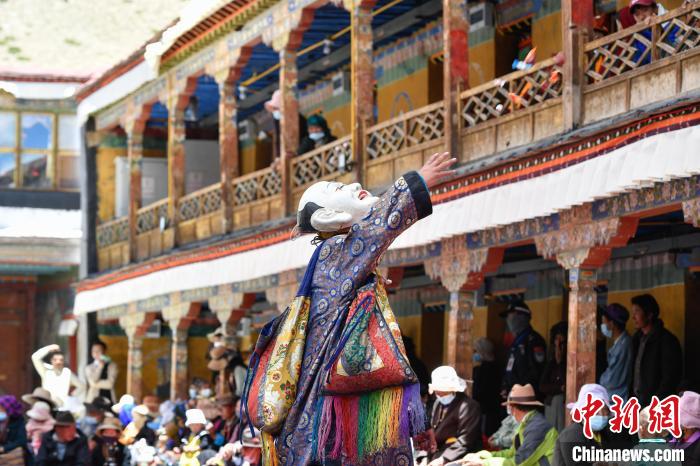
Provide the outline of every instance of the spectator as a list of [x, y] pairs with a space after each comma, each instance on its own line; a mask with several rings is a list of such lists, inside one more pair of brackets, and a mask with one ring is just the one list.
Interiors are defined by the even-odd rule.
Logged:
[[33, 406], [37, 401], [41, 401], [47, 403], [50, 407], [52, 411], [56, 409], [56, 404], [55, 400], [51, 397], [51, 393], [47, 390], [41, 387], [37, 387], [31, 394], [26, 394], [22, 396], [22, 401], [28, 404]]
[[614, 303], [606, 307], [602, 314], [601, 331], [606, 338], [610, 339], [613, 343], [607, 353], [607, 367], [600, 378], [600, 383], [610, 395], [618, 395], [624, 400], [628, 400], [632, 363], [632, 339], [626, 330], [626, 324], [629, 318], [629, 313], [626, 308], [619, 304]]
[[544, 406], [537, 399], [534, 388], [530, 385], [523, 386], [516, 384], [512, 389], [507, 400], [504, 404], [518, 425], [510, 448], [493, 452], [481, 451], [475, 454], [470, 454], [462, 460], [462, 464], [473, 466], [503, 466], [548, 464], [551, 460], [557, 436], [557, 432], [536, 408]]
[[[650, 408], [648, 405], [639, 412], [639, 428], [638, 435], [640, 443], [633, 448], [637, 450], [645, 450], [651, 452], [653, 459], [656, 450], [667, 450], [672, 448], [666, 441], [663, 434], [654, 433], [650, 431]], [[646, 461], [642, 460], [623, 464], [626, 466], [681, 466], [681, 462], [675, 462], [665, 461], [667, 462]]]
[[101, 341], [96, 341], [91, 348], [91, 353], [93, 360], [85, 369], [88, 388], [86, 396], [86, 401], [91, 402], [98, 397], [102, 397], [108, 399], [111, 405], [116, 398], [114, 392], [114, 387], [118, 374], [118, 369], [116, 364], [112, 363], [111, 359], [106, 354], [107, 348], [106, 344]]
[[122, 445], [129, 446], [141, 439], [145, 439], [146, 443], [150, 446], [154, 446], [156, 442], [156, 433], [147, 426], [149, 412], [147, 407], [144, 405], [138, 405], [133, 408], [131, 412], [133, 420], [126, 426], [121, 434], [119, 441]]
[[677, 338], [664, 327], [663, 321], [659, 318], [660, 310], [657, 301], [649, 294], [632, 297], [632, 319], [637, 332], [633, 335], [632, 348], [633, 373], [631, 388], [631, 395], [637, 397], [642, 407], [650, 404], [652, 395], [655, 395], [662, 399], [669, 395], [676, 393], [682, 376], [682, 355], [680, 343]]
[[[65, 361], [63, 353], [58, 345], [52, 344], [39, 349], [31, 357], [32, 362], [42, 381], [42, 387], [49, 391], [53, 399], [57, 401], [59, 405], [66, 404], [71, 391], [71, 387], [75, 387], [82, 393], [84, 385], [72, 372], [69, 368], [65, 367]], [[50, 356], [50, 364], [46, 364], [43, 360], [46, 356]]]
[[515, 384], [524, 385], [530, 384], [538, 394], [539, 384], [543, 372], [546, 356], [546, 343], [542, 336], [533, 329], [530, 324], [532, 312], [524, 301], [520, 301], [511, 304], [499, 315], [505, 319], [508, 330], [515, 338], [509, 349], [502, 385], [501, 395], [504, 399]]
[[80, 430], [88, 439], [95, 435], [97, 427], [104, 422], [106, 414], [110, 409], [111, 402], [107, 398], [101, 397], [97, 397], [90, 403], [85, 403], [86, 415], [78, 421], [77, 425]]
[[[280, 89], [274, 91], [270, 99], [264, 103], [265, 109], [272, 115], [274, 124], [274, 140], [273, 142], [275, 151], [274, 156], [273, 166], [278, 166], [279, 164], [281, 153], [281, 144], [280, 121], [282, 117], [281, 111], [282, 101], [282, 95]], [[304, 140], [308, 135], [308, 131], [307, 122], [303, 115], [298, 114], [298, 133], [299, 141]], [[295, 154], [291, 153], [292, 148], [286, 148], [289, 152], [286, 154], [289, 158]]]
[[25, 428], [25, 422], [23, 416], [23, 408], [20, 402], [12, 395], [0, 396], [0, 464], [10, 464], [10, 461], [24, 459], [27, 455], [27, 434]]
[[566, 379], [567, 353], [566, 345], [568, 328], [566, 322], [559, 322], [552, 327], [550, 331], [550, 358], [544, 370], [543, 376], [540, 385], [540, 391], [544, 395], [545, 415], [547, 421], [555, 427], [559, 433], [564, 427], [565, 414], [564, 409], [565, 400], [564, 398]]
[[489, 437], [488, 442], [493, 449], [500, 450], [507, 449], [512, 445], [514, 436], [518, 426], [518, 422], [513, 417], [511, 413], [508, 414], [502, 421], [497, 431]]
[[124, 446], [118, 442], [119, 436], [121, 432], [121, 425], [117, 418], [108, 418], [96, 428], [95, 446], [92, 450], [90, 456], [90, 466], [122, 466], [125, 457]]
[[402, 339], [408, 360], [418, 379], [420, 387], [421, 396], [428, 396], [428, 386], [430, 382], [430, 374], [424, 362], [418, 357], [413, 339], [407, 336], [402, 336]]
[[499, 393], [502, 372], [495, 362], [494, 345], [489, 339], [482, 337], [477, 340], [474, 344], [473, 361], [474, 365], [473, 372], [473, 379], [474, 381], [472, 395], [474, 400], [478, 402], [481, 408], [482, 414], [482, 430], [485, 435], [490, 436], [497, 430], [500, 422], [501, 412]]
[[308, 135], [302, 139], [300, 139], [300, 144], [297, 153], [299, 155], [309, 152], [324, 145], [336, 140], [336, 136], [333, 136], [324, 117], [318, 113], [309, 117], [307, 121], [308, 129]]
[[681, 396], [679, 409], [680, 415], [680, 423], [682, 431], [682, 442], [679, 446], [685, 450], [684, 466], [689, 465], [696, 466], [700, 465], [700, 394], [691, 391], [687, 391]]
[[181, 466], [199, 466], [200, 462], [200, 455], [206, 451], [213, 448], [213, 443], [209, 434], [205, 429], [207, 421], [203, 412], [198, 409], [189, 409], [186, 414], [186, 425], [190, 431], [189, 436], [183, 439], [182, 453], [179, 464]]
[[51, 408], [49, 404], [43, 401], [37, 401], [27, 413], [28, 421], [26, 425], [27, 436], [30, 443], [30, 451], [32, 455], [37, 455], [41, 445], [42, 436], [46, 433], [54, 429], [55, 421], [51, 414]]
[[[651, 24], [657, 15], [661, 15], [666, 12], [665, 8], [660, 4], [654, 0], [630, 0], [629, 6], [629, 10], [636, 24]], [[648, 42], [643, 42], [635, 38], [633, 46], [637, 50], [632, 59], [640, 65], [644, 65], [651, 62], [651, 50], [647, 45], [652, 39], [652, 32], [651, 28], [647, 28], [639, 32]], [[678, 28], [674, 26], [670, 26], [674, 28], [666, 35], [664, 41], [670, 45], [675, 45]], [[663, 28], [669, 27], [669, 23], [664, 23]]]
[[575, 462], [573, 458], [572, 446], [576, 446], [604, 448], [631, 448], [632, 444], [628, 436], [624, 434], [614, 434], [609, 430], [610, 398], [605, 388], [597, 384], [586, 384], [581, 387], [577, 401], [566, 406], [572, 411], [583, 408], [587, 403], [588, 394], [604, 402], [604, 406], [596, 415], [591, 418], [591, 426], [594, 438], [589, 440], [584, 434], [582, 423], [572, 423], [561, 432], [556, 442], [553, 464], [555, 466], [572, 466], [580, 464], [592, 464], [583, 462]]
[[433, 407], [431, 418], [431, 427], [434, 431], [437, 448], [430, 456], [430, 466], [441, 466], [449, 462], [455, 461], [468, 453], [477, 451], [482, 446], [480, 425], [481, 421], [481, 411], [478, 403], [466, 396], [464, 392], [466, 388], [466, 381], [458, 376], [454, 368], [447, 366], [440, 366], [431, 373], [431, 382], [429, 386], [429, 392], [435, 395], [437, 399]]
[[126, 395], [122, 395], [118, 403], [112, 406], [112, 412], [118, 416], [123, 426], [124, 425], [128, 425], [132, 420], [131, 413], [135, 405], [135, 401], [132, 395], [124, 394]]
[[218, 448], [227, 443], [232, 443], [236, 440], [235, 436], [240, 421], [237, 415], [237, 411], [235, 408], [239, 401], [239, 399], [229, 394], [218, 396], [216, 400], [220, 408], [221, 416], [216, 421], [212, 430], [212, 435], [214, 439], [214, 443]]
[[56, 421], [54, 430], [45, 434], [42, 438], [40, 449], [34, 463], [35, 466], [89, 466], [89, 451], [87, 441], [84, 435], [77, 430], [75, 420], [72, 414], [66, 411], [61, 411], [56, 416]]

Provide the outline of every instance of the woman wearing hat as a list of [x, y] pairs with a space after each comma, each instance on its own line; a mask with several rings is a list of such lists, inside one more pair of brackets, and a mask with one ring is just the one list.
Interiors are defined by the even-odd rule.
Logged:
[[625, 307], [617, 303], [613, 303], [606, 307], [602, 314], [601, 331], [606, 338], [610, 339], [613, 343], [607, 354], [607, 367], [600, 378], [600, 385], [605, 387], [610, 396], [617, 395], [627, 401], [629, 385], [632, 372], [632, 339], [626, 330], [626, 324], [629, 318], [629, 313]]
[[457, 460], [469, 453], [477, 451], [482, 447], [481, 436], [481, 410], [478, 403], [471, 399], [464, 393], [467, 385], [465, 380], [459, 377], [454, 368], [447, 366], [440, 366], [431, 373], [431, 382], [428, 387], [429, 393], [436, 395], [436, 401], [433, 406], [431, 421], [431, 427], [434, 432], [437, 449], [430, 456], [430, 466], [440, 466]]
[[679, 447], [684, 449], [684, 465], [700, 466], [700, 394], [690, 391], [685, 391], [682, 396], [679, 405], [680, 423], [682, 431], [682, 441]]
[[460, 463], [472, 466], [489, 466], [544, 465], [551, 464], [557, 437], [557, 432], [539, 411], [543, 404], [537, 400], [534, 388], [529, 384], [523, 386], [516, 383], [512, 388], [506, 402], [502, 403], [518, 424], [511, 447], [507, 449], [493, 452], [483, 451], [468, 455]]
[[54, 427], [55, 421], [52, 416], [49, 404], [43, 401], [37, 401], [27, 413], [28, 421], [26, 425], [27, 434], [31, 444], [31, 450], [33, 455], [37, 455], [41, 445], [41, 439], [44, 434], [51, 431]]
[[119, 420], [115, 418], [105, 418], [103, 423], [97, 426], [96, 433], [94, 438], [95, 446], [91, 451], [90, 466], [120, 466], [124, 463], [125, 447], [118, 441], [122, 429]]
[[[24, 464], [25, 451], [27, 447], [27, 437], [24, 419], [22, 415], [23, 411], [21, 403], [12, 395], [0, 396], [0, 464]], [[15, 461], [21, 460], [21, 462], [12, 463], [13, 459]]]

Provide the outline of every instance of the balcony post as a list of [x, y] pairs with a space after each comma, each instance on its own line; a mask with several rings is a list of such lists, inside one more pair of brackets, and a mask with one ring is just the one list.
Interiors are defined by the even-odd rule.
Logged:
[[129, 261], [134, 262], [137, 258], [137, 214], [142, 202], [141, 181], [142, 166], [143, 146], [143, 132], [133, 124], [127, 131], [127, 155], [129, 171], [129, 192], [128, 215], [128, 237]]
[[443, 0], [443, 39], [444, 55], [443, 72], [445, 143], [445, 150], [451, 153], [453, 157], [461, 159], [461, 137], [460, 132], [461, 126], [460, 95], [461, 91], [467, 88], [469, 83], [469, 57], [468, 53], [469, 43], [469, 22], [467, 13], [468, 9], [467, 0]]
[[222, 213], [224, 234], [233, 231], [233, 208], [234, 204], [233, 193], [233, 179], [238, 176], [239, 166], [239, 155], [237, 125], [237, 104], [235, 96], [235, 84], [227, 79], [228, 71], [222, 80], [217, 75], [217, 82], [219, 86], [220, 97], [219, 104], [219, 144], [221, 179]]
[[178, 205], [179, 200], [185, 193], [185, 147], [186, 131], [184, 113], [189, 97], [188, 95], [184, 95], [172, 84], [169, 89], [168, 102], [168, 138], [167, 147], [168, 169], [168, 213], [169, 223], [168, 228], [174, 236], [173, 241], [167, 240], [168, 246], [180, 243], [177, 225], [179, 220]]
[[182, 400], [187, 398], [187, 392], [189, 380], [188, 351], [187, 339], [188, 335], [188, 330], [192, 322], [198, 315], [201, 309], [201, 303], [182, 302], [162, 309], [161, 314], [170, 327], [172, 335], [171, 356], [170, 398], [174, 400], [178, 399]]
[[297, 56], [296, 51], [288, 47], [284, 47], [279, 51], [280, 59], [279, 87], [281, 92], [280, 149], [280, 163], [279, 168], [282, 181], [282, 209], [285, 216], [291, 212], [291, 159], [296, 155], [300, 141], [299, 112], [297, 89], [297, 81], [298, 73], [296, 60]]
[[351, 71], [350, 75], [351, 85], [351, 153], [354, 179], [360, 183], [364, 181], [365, 166], [367, 161], [366, 140], [366, 131], [374, 122], [374, 90], [373, 43], [372, 20], [372, 11], [375, 1], [361, 1], [353, 2], [345, 1], [346, 9], [350, 10], [351, 22]]
[[563, 114], [564, 130], [570, 130], [579, 127], [583, 121], [583, 93], [585, 70], [584, 45], [587, 40], [593, 23], [594, 11], [593, 0], [563, 0], [561, 8], [563, 54], [566, 58], [563, 67]]

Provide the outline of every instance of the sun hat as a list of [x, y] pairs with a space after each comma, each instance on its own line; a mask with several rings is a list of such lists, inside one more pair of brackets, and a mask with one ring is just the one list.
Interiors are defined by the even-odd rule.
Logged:
[[97, 434], [103, 430], [112, 429], [118, 431], [116, 432], [120, 432], [123, 430], [121, 424], [117, 418], [107, 417], [96, 429]]
[[264, 105], [266, 110], [270, 112], [280, 109], [281, 105], [281, 91], [278, 89], [273, 92], [273, 93], [270, 99], [266, 101]]
[[602, 400], [607, 407], [611, 407], [610, 397], [605, 387], [598, 384], [584, 384], [580, 389], [577, 401], [569, 403], [566, 406], [568, 410], [580, 409], [584, 408], [588, 402], [587, 398], [589, 393], [595, 398]]
[[508, 400], [501, 404], [504, 406], [509, 405], [541, 406], [545, 406], [537, 399], [534, 389], [531, 384], [521, 385], [516, 383], [511, 389], [507, 399]]
[[40, 422], [48, 420], [52, 418], [51, 413], [51, 408], [49, 404], [43, 401], [37, 401], [27, 413], [27, 416], [30, 418]]
[[122, 408], [126, 406], [127, 405], [131, 405], [135, 404], [135, 400], [134, 397], [128, 394], [126, 394], [121, 396], [118, 403], [112, 406], [112, 411], [116, 414], [120, 414]]
[[680, 414], [679, 418], [681, 426], [689, 428], [700, 428], [700, 394], [690, 391], [685, 391], [681, 397], [679, 407]]
[[186, 411], [186, 421], [185, 426], [189, 426], [193, 424], [199, 424], [206, 425], [207, 423], [204, 413], [201, 409], [190, 409]]
[[464, 392], [467, 385], [467, 381], [459, 377], [453, 367], [449, 366], [441, 366], [432, 371], [431, 376], [431, 382], [428, 387], [430, 395], [436, 391], [445, 392]]
[[134, 413], [135, 414], [138, 414], [144, 416], [149, 416], [150, 412], [149, 408], [145, 405], [141, 404], [134, 407], [132, 411], [132, 417]]
[[31, 394], [26, 394], [21, 397], [24, 402], [32, 406], [35, 402], [40, 401], [46, 402], [52, 409], [56, 409], [57, 403], [52, 397], [49, 391], [41, 387], [35, 388]]
[[67, 426], [74, 425], [76, 421], [73, 415], [70, 411], [60, 411], [56, 414], [55, 421], [56, 419], [55, 426]]

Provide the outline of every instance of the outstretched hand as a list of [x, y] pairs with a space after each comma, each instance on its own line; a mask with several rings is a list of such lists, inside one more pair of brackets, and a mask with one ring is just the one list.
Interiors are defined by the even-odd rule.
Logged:
[[449, 152], [445, 152], [443, 153], [436, 153], [431, 156], [422, 168], [418, 172], [421, 176], [429, 189], [435, 186], [448, 177], [454, 175], [455, 171], [449, 168], [456, 162], [457, 158], [450, 158]]

